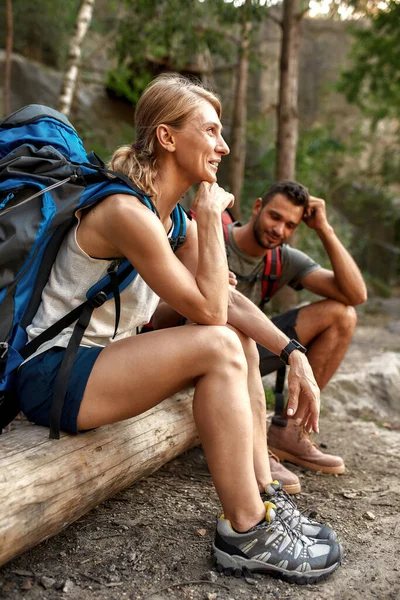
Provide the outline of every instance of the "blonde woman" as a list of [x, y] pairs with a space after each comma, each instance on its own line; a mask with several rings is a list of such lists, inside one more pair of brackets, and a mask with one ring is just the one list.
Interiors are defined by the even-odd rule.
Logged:
[[[70, 432], [80, 432], [138, 415], [190, 384], [195, 386], [193, 414], [224, 514], [218, 522], [213, 554], [218, 569], [239, 573], [243, 568], [265, 571], [298, 583], [306, 583], [331, 574], [340, 564], [341, 550], [332, 530], [303, 517], [271, 476], [266, 445], [264, 394], [258, 370], [258, 355], [254, 339], [279, 355], [288, 346], [290, 409], [309, 428], [318, 429], [319, 392], [305, 355], [298, 350], [290, 351], [289, 340], [258, 309], [228, 285], [228, 270], [221, 224], [221, 212], [235, 200], [216, 183], [220, 161], [230, 151], [222, 136], [221, 107], [218, 98], [201, 86], [175, 74], [159, 76], [147, 87], [136, 108], [136, 143], [116, 150], [110, 167], [124, 174], [154, 199], [159, 218], [133, 195], [111, 195], [93, 208], [77, 212], [77, 223], [65, 237], [42, 297], [42, 303], [28, 330], [31, 340], [79, 303], [88, 288], [99, 280], [115, 259], [128, 258], [139, 274], [121, 294], [121, 316], [117, 335], [114, 340], [114, 302], [108, 301], [94, 312], [71, 372], [60, 425]], [[18, 392], [23, 410], [32, 421], [48, 426], [54, 381], [73, 328], [68, 328], [39, 351], [19, 369]], [[188, 221], [186, 241], [174, 254], [169, 242], [173, 211], [182, 195], [195, 183], [200, 183], [194, 204], [198, 222]], [[135, 328], [149, 321], [160, 299], [195, 324], [136, 336]]]

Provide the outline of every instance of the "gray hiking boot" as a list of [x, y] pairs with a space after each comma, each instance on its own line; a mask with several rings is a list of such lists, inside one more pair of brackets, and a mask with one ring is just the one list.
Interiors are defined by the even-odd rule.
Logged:
[[213, 562], [219, 572], [239, 577], [247, 571], [266, 573], [292, 583], [305, 584], [315, 582], [327, 577], [340, 566], [342, 550], [340, 544], [331, 541], [319, 542], [305, 537], [290, 529], [285, 521], [281, 520], [276, 511], [276, 507], [273, 503], [265, 502], [266, 513], [265, 520], [255, 526], [245, 533], [239, 533], [234, 531], [229, 521], [223, 517], [218, 519], [216, 535], [212, 550]]
[[327, 540], [334, 541], [338, 538], [335, 531], [326, 525], [312, 520], [300, 512], [293, 501], [283, 488], [281, 482], [275, 481], [266, 486], [265, 493], [261, 494], [263, 501], [273, 502], [276, 506], [277, 513], [281, 520], [285, 521], [291, 530], [295, 530], [300, 534], [315, 540]]

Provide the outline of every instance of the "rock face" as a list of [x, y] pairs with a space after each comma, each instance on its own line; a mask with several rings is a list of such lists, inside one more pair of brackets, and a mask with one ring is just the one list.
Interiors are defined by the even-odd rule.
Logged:
[[[110, 99], [103, 84], [93, 79], [87, 84], [79, 84], [70, 119], [80, 134], [88, 150], [94, 150], [100, 154], [106, 160], [116, 146], [125, 143], [131, 143], [133, 136], [134, 111], [132, 107], [123, 102]], [[11, 112], [31, 103], [45, 104], [57, 109], [58, 97], [61, 86], [61, 74], [54, 70], [34, 61], [29, 60], [19, 55], [13, 54], [11, 73]], [[0, 49], [0, 70], [3, 70], [4, 58], [4, 51]], [[0, 102], [2, 106], [2, 87], [0, 93]]]
[[393, 352], [383, 352], [364, 362], [360, 362], [353, 372], [338, 372], [325, 389], [323, 393], [323, 406], [328, 410], [340, 416], [344, 415], [355, 410], [362, 412], [368, 410], [382, 417], [400, 414], [400, 354]]
[[[390, 320], [387, 324], [379, 328], [365, 325], [361, 325], [357, 327], [352, 343], [339, 369], [321, 394], [321, 414], [329, 413], [340, 419], [349, 418], [354, 416], [398, 421], [400, 414], [400, 342], [398, 331], [400, 320]], [[275, 373], [263, 378], [265, 385], [273, 387], [275, 383]]]

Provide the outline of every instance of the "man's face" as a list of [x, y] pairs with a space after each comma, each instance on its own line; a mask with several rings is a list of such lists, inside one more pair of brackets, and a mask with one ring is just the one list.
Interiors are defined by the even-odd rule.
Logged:
[[276, 194], [268, 203], [264, 208], [261, 208], [261, 199], [256, 200], [253, 210], [253, 231], [255, 239], [259, 246], [265, 249], [271, 249], [287, 241], [297, 228], [302, 220], [304, 212], [304, 207], [295, 205], [282, 194]]

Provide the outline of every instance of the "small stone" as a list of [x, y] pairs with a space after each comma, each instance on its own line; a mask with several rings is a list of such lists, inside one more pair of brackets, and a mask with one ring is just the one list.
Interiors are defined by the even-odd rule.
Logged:
[[343, 497], [347, 499], [352, 499], [356, 498], [358, 494], [355, 492], [347, 491], [342, 493]]
[[373, 520], [375, 520], [375, 514], [370, 511], [366, 511], [363, 515], [365, 518], [372, 521]]
[[32, 589], [32, 579], [28, 578], [20, 585], [20, 589], [26, 591]]
[[207, 596], [207, 600], [215, 600], [217, 597], [217, 593], [213, 592], [208, 592], [206, 598]]
[[207, 532], [206, 529], [200, 529], [196, 530], [196, 533], [201, 536], [203, 537], [205, 536]]
[[56, 580], [52, 578], [46, 576], [42, 576], [40, 580], [40, 583], [44, 589], [50, 589], [55, 584]]
[[63, 587], [62, 590], [65, 593], [71, 593], [75, 587], [73, 582], [69, 579], [68, 578], [65, 582]]
[[63, 579], [58, 579], [60, 580], [56, 580], [54, 587], [57, 590], [62, 590], [63, 587], [65, 583], [65, 580]]
[[208, 574], [207, 578], [213, 583], [217, 582], [219, 578], [217, 573], [213, 571], [209, 571]]

